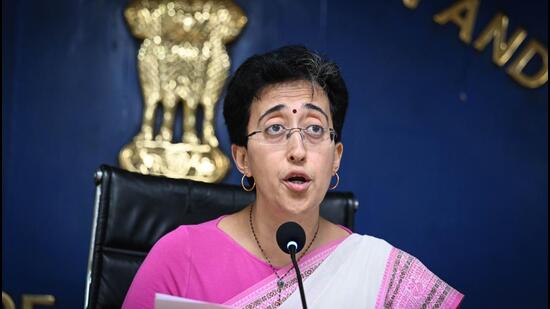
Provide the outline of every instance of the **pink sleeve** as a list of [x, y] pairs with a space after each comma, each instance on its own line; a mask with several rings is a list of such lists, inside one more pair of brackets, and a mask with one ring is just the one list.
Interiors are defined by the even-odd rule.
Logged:
[[399, 249], [393, 248], [387, 263], [381, 287], [380, 288], [377, 300], [376, 308], [444, 308], [453, 309], [459, 306], [464, 296], [430, 271], [416, 258]]
[[190, 259], [189, 253], [188, 238], [187, 228], [181, 227], [164, 236], [154, 245], [137, 272], [126, 295], [122, 308], [135, 309], [133, 308], [154, 309], [154, 303], [155, 293], [160, 293], [179, 296], [185, 296], [188, 282]]

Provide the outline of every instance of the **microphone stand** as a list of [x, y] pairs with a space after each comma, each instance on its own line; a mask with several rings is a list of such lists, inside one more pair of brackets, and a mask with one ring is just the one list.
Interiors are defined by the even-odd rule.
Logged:
[[301, 299], [303, 309], [307, 309], [307, 307], [303, 285], [301, 274], [296, 258], [296, 247], [294, 246], [289, 246], [291, 259], [295, 269], [298, 282]]

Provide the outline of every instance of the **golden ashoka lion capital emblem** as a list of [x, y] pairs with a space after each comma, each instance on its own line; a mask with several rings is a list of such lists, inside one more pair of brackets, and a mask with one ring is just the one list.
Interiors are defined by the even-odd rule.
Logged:
[[[218, 100], [229, 71], [230, 61], [225, 45], [236, 37], [247, 22], [247, 18], [239, 7], [229, 0], [208, 1], [188, 0], [165, 1], [159, 0], [137, 0], [130, 3], [124, 14], [133, 35], [142, 40], [138, 55], [138, 70], [144, 102], [143, 118], [140, 131], [128, 145], [124, 146], [119, 155], [120, 166], [128, 170], [177, 178], [184, 178], [215, 183], [224, 177], [229, 167], [229, 159], [219, 150], [214, 128], [215, 106]], [[182, 104], [182, 141], [173, 141], [176, 115], [178, 104]], [[155, 124], [161, 109], [162, 111], [160, 126], [157, 130]], [[197, 113], [202, 110], [202, 120], [197, 123]], [[202, 130], [202, 135], [197, 132], [197, 124]]]

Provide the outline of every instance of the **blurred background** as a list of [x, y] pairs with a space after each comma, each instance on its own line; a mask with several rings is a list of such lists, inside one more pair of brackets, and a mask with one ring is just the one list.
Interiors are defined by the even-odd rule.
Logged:
[[[350, 104], [343, 134], [344, 154], [339, 191], [353, 191], [361, 203], [356, 219], [357, 232], [378, 236], [419, 258], [429, 269], [466, 295], [462, 308], [548, 308], [548, 83], [532, 88], [519, 84], [506, 71], [531, 40], [536, 40], [547, 51], [548, 0], [511, 1], [481, 0], [473, 23], [472, 43], [499, 12], [509, 18], [508, 35], [522, 27], [528, 36], [504, 67], [492, 62], [492, 42], [481, 52], [459, 38], [460, 28], [453, 22], [436, 24], [433, 16], [462, 1], [419, 1], [415, 10], [407, 6], [414, 1], [279, 0], [275, 1], [234, 0], [248, 16], [248, 23], [237, 39], [228, 46], [232, 72], [250, 55], [265, 52], [285, 44], [303, 44], [339, 63], [350, 92]], [[131, 34], [122, 14], [128, 1], [74, 1], [2, 0], [2, 288], [20, 308], [23, 294], [52, 294], [55, 298], [55, 308], [79, 308], [83, 306], [87, 260], [91, 234], [94, 197], [93, 174], [100, 164], [118, 165], [117, 154], [140, 130], [143, 104], [136, 70], [139, 43]], [[217, 104], [216, 129], [222, 150], [230, 157], [228, 138], [221, 111], [223, 105]], [[535, 56], [522, 73], [532, 75], [547, 64]], [[233, 165], [224, 183], [239, 184], [240, 177]]]

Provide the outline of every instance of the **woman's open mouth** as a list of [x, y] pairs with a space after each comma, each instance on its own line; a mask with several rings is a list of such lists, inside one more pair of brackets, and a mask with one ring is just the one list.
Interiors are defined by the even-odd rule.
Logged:
[[306, 190], [309, 186], [311, 182], [311, 180], [307, 175], [299, 174], [294, 174], [287, 176], [283, 181], [289, 190], [296, 192], [302, 192]]

